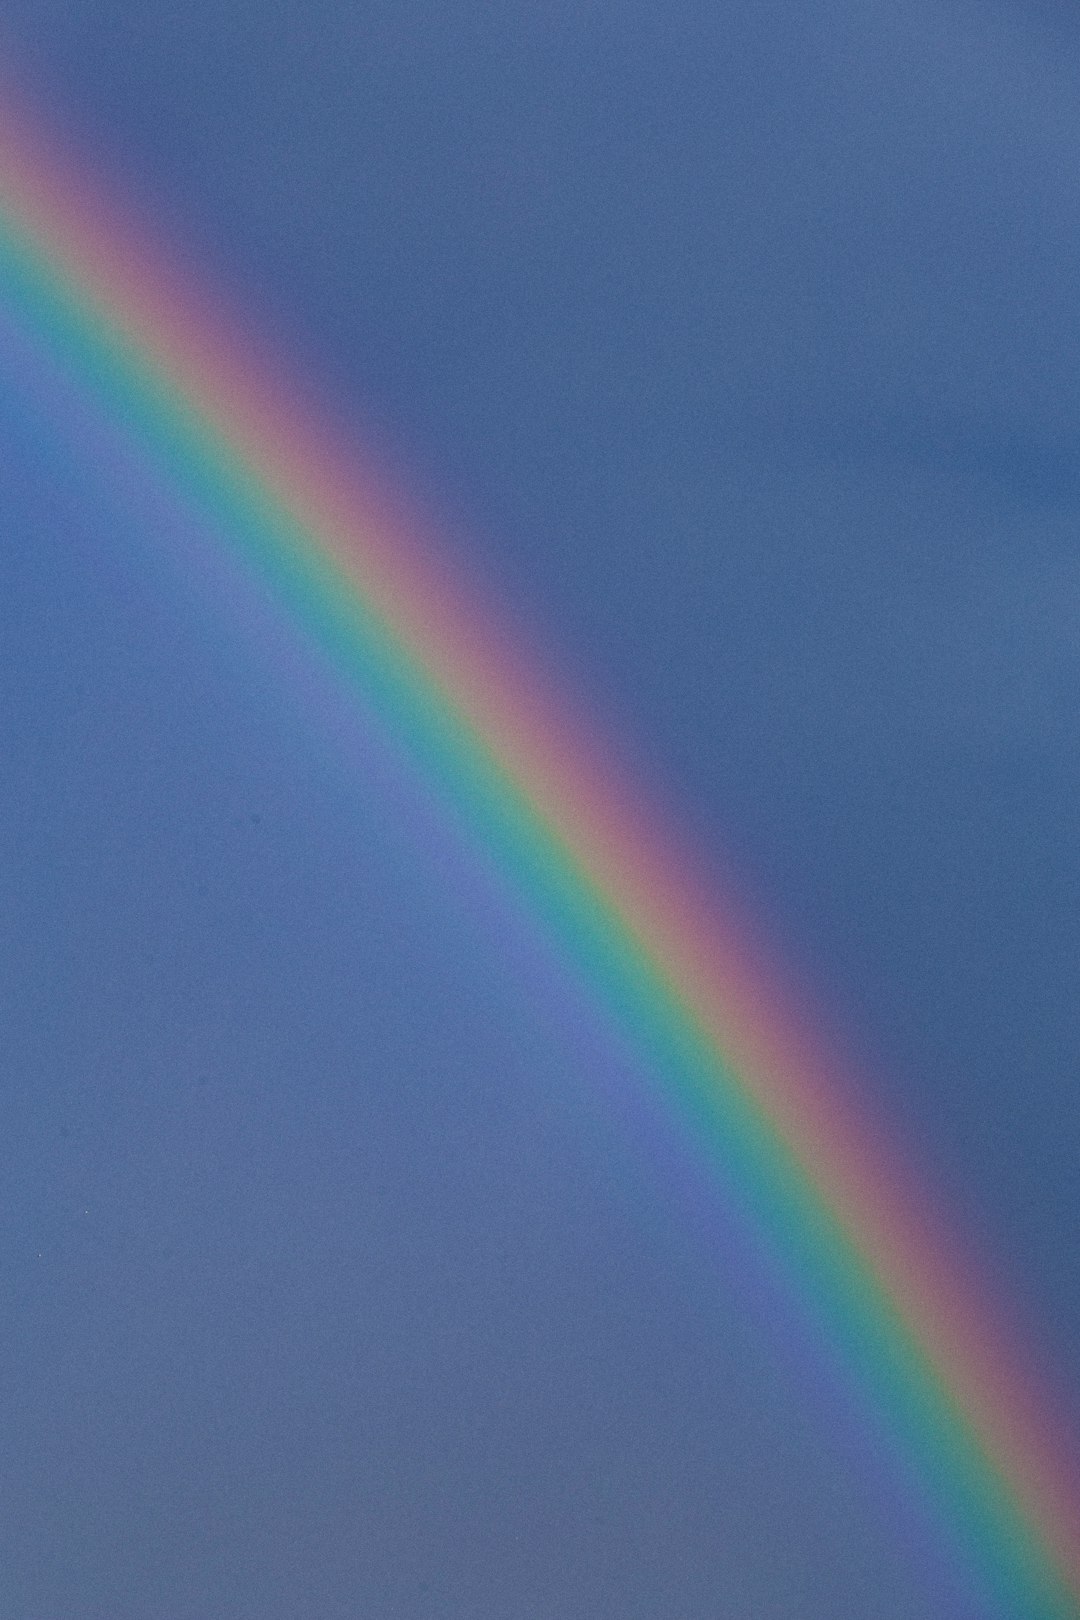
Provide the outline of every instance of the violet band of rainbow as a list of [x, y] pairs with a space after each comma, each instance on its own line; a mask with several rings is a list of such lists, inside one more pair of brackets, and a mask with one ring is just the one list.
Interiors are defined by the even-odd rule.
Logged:
[[1060, 1454], [1059, 1423], [996, 1324], [994, 1309], [912, 1179], [854, 1106], [823, 1041], [741, 929], [703, 897], [701, 879], [672, 832], [650, 815], [566, 701], [528, 660], [479, 591], [467, 592], [358, 463], [354, 448], [247, 344], [229, 319], [126, 216], [101, 182], [47, 141], [23, 108], [0, 112], [0, 301], [124, 433], [185, 502], [210, 520], [223, 545], [273, 591], [298, 629], [392, 731], [485, 856], [497, 864], [646, 1062], [661, 1097], [691, 1131], [714, 1172], [734, 1193], [807, 1307], [826, 1327], [841, 1358], [1000, 1614], [1038, 1620], [1080, 1616], [1080, 1495], [1072, 1459]]

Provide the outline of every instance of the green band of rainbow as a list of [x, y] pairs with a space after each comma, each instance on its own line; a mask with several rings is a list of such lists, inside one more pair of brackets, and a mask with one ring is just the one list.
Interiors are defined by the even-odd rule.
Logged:
[[0, 294], [8, 311], [98, 402], [185, 500], [212, 518], [223, 545], [270, 587], [347, 683], [363, 694], [548, 928], [643, 1055], [661, 1088], [828, 1328], [839, 1351], [974, 1564], [999, 1613], [1038, 1620], [1080, 1616], [1080, 1491], [1057, 1447], [1054, 1423], [1018, 1369], [919, 1193], [847, 1104], [818, 1039], [791, 1014], [776, 977], [702, 900], [702, 885], [584, 732], [476, 597], [468, 598], [395, 514], [325, 422], [244, 349], [231, 328], [79, 170], [51, 149], [23, 112], [0, 113]]

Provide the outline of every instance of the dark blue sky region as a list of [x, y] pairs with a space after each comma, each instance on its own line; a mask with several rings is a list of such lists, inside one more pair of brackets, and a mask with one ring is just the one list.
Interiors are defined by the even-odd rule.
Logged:
[[[982, 1257], [1068, 1414], [1080, 1379], [1078, 785], [1080, 90], [1072, 9], [1047, 3], [549, 4], [6, 0], [1, 38], [21, 77], [84, 155], [116, 178], [418, 499], [466, 572], [497, 593], [721, 876], [733, 873], [801, 985], [858, 1059], [869, 1109], [904, 1143]], [[0, 845], [6, 852], [0, 922], [0, 1383], [5, 1443], [0, 1512], [4, 1620], [835, 1620], [981, 1620], [984, 1611], [723, 1199], [694, 1179], [634, 1063], [365, 713], [351, 711], [236, 585], [215, 596], [205, 537], [9, 329], [0, 310]]]

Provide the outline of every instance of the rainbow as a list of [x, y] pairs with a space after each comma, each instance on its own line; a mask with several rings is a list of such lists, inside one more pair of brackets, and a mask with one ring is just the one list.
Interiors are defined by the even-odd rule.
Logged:
[[210, 521], [222, 547], [280, 603], [299, 632], [369, 706], [539, 920], [644, 1060], [665, 1106], [678, 1115], [803, 1299], [971, 1569], [989, 1613], [1043, 1620], [1080, 1616], [1080, 1491], [1054, 1419], [920, 1190], [856, 1110], [835, 1062], [743, 929], [707, 902], [695, 864], [626, 783], [570, 706], [525, 658], [489, 603], [464, 589], [320, 414], [259, 352], [95, 180], [44, 135], [13, 96], [0, 113], [0, 299], [7, 314], [67, 374], [180, 499]]

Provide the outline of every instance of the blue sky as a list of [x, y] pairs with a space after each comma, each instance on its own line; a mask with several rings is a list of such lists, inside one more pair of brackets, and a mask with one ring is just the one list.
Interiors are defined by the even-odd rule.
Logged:
[[[1080, 1377], [1078, 1011], [1078, 304], [1080, 110], [1072, 13], [1053, 4], [495, 5], [8, 0], [2, 33], [25, 81], [68, 132], [308, 376], [431, 514], [465, 569], [496, 590], [721, 873], [736, 872], [793, 969], [860, 1061], [868, 1096], [972, 1237], [1067, 1407]], [[340, 717], [331, 692], [281, 677], [288, 653], [214, 602], [180, 515], [88, 446], [76, 403], [23, 349], [0, 317], [0, 627], [7, 895], [3, 907], [3, 1395], [9, 1456], [0, 1517], [11, 1620], [471, 1618], [976, 1620], [972, 1599], [738, 1232], [631, 1114], [641, 1077], [363, 715]]]

